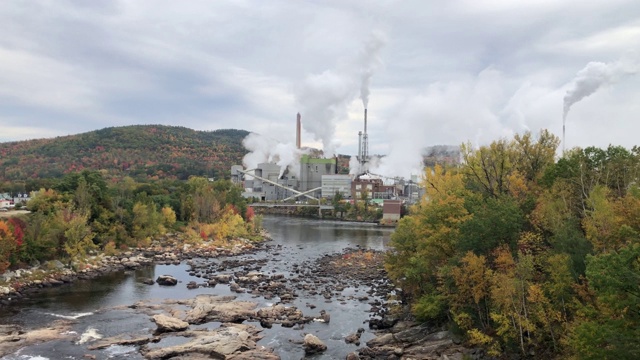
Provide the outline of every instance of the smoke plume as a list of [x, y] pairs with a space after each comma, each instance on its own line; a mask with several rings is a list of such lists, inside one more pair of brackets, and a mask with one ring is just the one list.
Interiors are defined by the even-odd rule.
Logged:
[[385, 37], [380, 33], [374, 32], [366, 42], [359, 53], [351, 60], [347, 60], [335, 68], [326, 70], [319, 74], [308, 75], [296, 90], [296, 99], [301, 109], [303, 127], [314, 136], [315, 140], [322, 141], [324, 156], [329, 157], [335, 155], [335, 150], [338, 145], [335, 141], [335, 134], [338, 120], [347, 118], [347, 107], [357, 96], [359, 86], [360, 96], [366, 108], [368, 104], [371, 79], [375, 71], [381, 64], [379, 53], [385, 42]]
[[361, 80], [360, 95], [364, 108], [368, 108], [368, 104], [369, 100], [371, 79], [375, 71], [382, 63], [379, 53], [386, 43], [386, 38], [383, 33], [377, 32], [373, 32], [364, 47], [360, 55], [361, 73]]
[[623, 76], [634, 74], [638, 71], [638, 66], [637, 62], [628, 59], [624, 59], [619, 61], [611, 63], [593, 62], [588, 63], [583, 69], [578, 72], [573, 82], [572, 86], [566, 93], [564, 97], [563, 116], [563, 125], [566, 120], [570, 108], [576, 103], [596, 92], [600, 87], [615, 83]]
[[254, 133], [250, 133], [247, 137], [244, 138], [242, 144], [249, 151], [243, 159], [243, 166], [248, 169], [255, 169], [259, 163], [275, 163], [281, 167], [279, 176], [283, 175], [284, 171], [288, 170], [298, 177], [299, 170], [298, 163], [303, 151], [296, 148], [295, 144], [291, 143], [280, 143], [274, 139]]

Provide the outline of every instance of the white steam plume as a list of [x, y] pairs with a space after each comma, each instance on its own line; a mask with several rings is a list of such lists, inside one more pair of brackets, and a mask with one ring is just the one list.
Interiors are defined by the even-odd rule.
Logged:
[[372, 75], [381, 63], [379, 53], [385, 42], [385, 37], [380, 33], [374, 32], [365, 43], [363, 48], [352, 61], [348, 61], [335, 69], [327, 70], [319, 74], [308, 75], [296, 90], [296, 99], [301, 108], [303, 128], [314, 135], [315, 140], [322, 140], [324, 156], [329, 157], [335, 155], [335, 150], [338, 145], [335, 141], [335, 135], [337, 123], [340, 119], [346, 118], [348, 104], [355, 99], [360, 87], [360, 95], [364, 105], [368, 106], [369, 90]]
[[368, 107], [371, 79], [375, 71], [382, 63], [379, 53], [386, 43], [386, 38], [383, 33], [377, 32], [373, 32], [366, 43], [360, 56], [361, 74], [361, 80], [360, 95], [365, 109]]
[[577, 73], [572, 86], [566, 93], [564, 97], [563, 120], [566, 120], [567, 115], [572, 105], [591, 95], [597, 91], [601, 86], [614, 83], [624, 76], [634, 74], [638, 71], [638, 63], [627, 59], [612, 63], [590, 62], [584, 68]]
[[295, 144], [291, 143], [280, 143], [276, 140], [255, 133], [251, 133], [244, 138], [242, 144], [250, 152], [243, 157], [243, 165], [248, 169], [255, 169], [258, 164], [267, 162], [271, 163], [275, 163], [281, 167], [279, 176], [281, 176], [288, 167], [289, 171], [297, 176], [299, 171], [298, 163], [303, 151], [296, 148]]
[[298, 88], [296, 96], [301, 108], [302, 120], [302, 126], [314, 136], [314, 140], [318, 140], [322, 141], [324, 155], [327, 157], [334, 155], [337, 146], [334, 135], [336, 130], [336, 124], [339, 118], [345, 117], [348, 103], [353, 99], [355, 91], [352, 77], [338, 71], [327, 70], [318, 75], [311, 75], [307, 76], [302, 85]]
[[566, 93], [564, 97], [563, 110], [563, 152], [565, 144], [565, 125], [567, 116], [572, 105], [593, 94], [602, 86], [612, 84], [618, 81], [622, 76], [634, 74], [638, 71], [638, 62], [627, 58], [609, 64], [600, 62], [590, 62], [581, 70], [577, 74], [570, 89]]

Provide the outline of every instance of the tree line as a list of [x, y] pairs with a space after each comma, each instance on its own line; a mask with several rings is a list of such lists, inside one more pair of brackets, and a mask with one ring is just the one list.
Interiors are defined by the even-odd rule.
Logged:
[[81, 172], [72, 173], [54, 182], [50, 188], [43, 188], [36, 192], [25, 206], [32, 212], [26, 216], [0, 220], [0, 273], [10, 267], [17, 267], [52, 259], [81, 260], [91, 254], [99, 251], [111, 254], [131, 248], [149, 246], [155, 238], [171, 232], [179, 231], [184, 240], [195, 244], [204, 241], [212, 241], [222, 246], [230, 238], [255, 238], [260, 230], [260, 218], [255, 216], [241, 195], [241, 189], [226, 180], [211, 181], [202, 177], [191, 177], [188, 181], [168, 180], [140, 184], [128, 176], [117, 182], [107, 182], [100, 171], [85, 170]]
[[400, 222], [391, 242], [394, 249], [386, 258], [386, 267], [391, 277], [402, 287], [405, 299], [418, 319], [439, 324], [447, 323], [453, 331], [463, 335], [469, 344], [483, 347], [492, 356], [518, 355], [522, 358], [640, 359], [640, 213], [640, 149], [613, 146], [603, 149], [593, 147], [571, 149], [555, 160], [559, 139], [544, 129], [536, 138], [529, 132], [476, 148], [467, 143], [461, 147], [462, 162], [459, 166], [427, 168], [424, 176], [425, 196]]
[[242, 139], [248, 135], [248, 131], [231, 129], [210, 131], [197, 131], [183, 127], [156, 125], [135, 125], [137, 126], [112, 127], [81, 134], [45, 139], [0, 143], [0, 186], [4, 180], [17, 186], [22, 185], [22, 191], [29, 186], [28, 179], [37, 179], [60, 178], [67, 174], [87, 170], [104, 170], [109, 177], [113, 179], [129, 176], [140, 181], [156, 180], [168, 178], [186, 180], [191, 176], [197, 176], [221, 178], [229, 175], [231, 166], [240, 163], [247, 151], [242, 145]]

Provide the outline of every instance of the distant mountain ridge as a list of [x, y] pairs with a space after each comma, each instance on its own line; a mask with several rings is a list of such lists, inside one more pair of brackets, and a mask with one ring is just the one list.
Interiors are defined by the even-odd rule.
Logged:
[[108, 177], [130, 176], [139, 179], [155, 179], [160, 178], [185, 179], [192, 175], [220, 178], [229, 174], [231, 165], [242, 163], [243, 156], [248, 152], [242, 144], [242, 140], [250, 133], [244, 130], [229, 129], [210, 131], [198, 131], [183, 127], [159, 125], [132, 125], [134, 126], [112, 127], [75, 135], [52, 138], [0, 143], [0, 181], [11, 181], [44, 178], [58, 178], [67, 173], [87, 169], [104, 171]]

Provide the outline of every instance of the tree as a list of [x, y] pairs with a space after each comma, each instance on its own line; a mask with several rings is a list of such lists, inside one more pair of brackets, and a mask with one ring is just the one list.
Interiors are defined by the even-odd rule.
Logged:
[[504, 139], [492, 142], [489, 146], [482, 146], [477, 150], [473, 150], [471, 144], [462, 144], [461, 150], [463, 161], [462, 166], [465, 177], [471, 189], [482, 193], [487, 196], [498, 197], [508, 193], [509, 185], [509, 176], [514, 169], [514, 163], [516, 159], [512, 146]]
[[170, 228], [175, 224], [176, 220], [176, 215], [172, 208], [167, 206], [166, 206], [161, 209], [162, 217], [162, 223], [165, 228]]
[[133, 215], [132, 234], [134, 238], [143, 244], [149, 244], [152, 237], [163, 232], [162, 221], [162, 215], [158, 213], [155, 207], [155, 204], [151, 203], [136, 202], [132, 211]]
[[390, 245], [395, 249], [387, 259], [387, 268], [391, 277], [402, 284], [408, 295], [417, 299], [417, 303], [423, 305], [421, 309], [429, 309], [430, 313], [434, 308], [444, 311], [445, 307], [439, 307], [438, 303], [442, 302], [443, 289], [438, 289], [438, 285], [442, 279], [441, 267], [445, 266], [451, 258], [455, 256], [460, 234], [461, 225], [471, 218], [464, 205], [464, 196], [467, 192], [464, 187], [462, 175], [453, 171], [447, 171], [437, 164], [434, 169], [427, 169], [424, 181], [426, 193], [420, 204], [411, 209], [410, 214], [401, 219], [395, 232], [392, 236]]
[[469, 250], [461, 260], [461, 264], [452, 270], [452, 276], [455, 282], [456, 292], [450, 296], [456, 313], [464, 311], [470, 299], [473, 301], [473, 307], [476, 314], [476, 321], [482, 329], [486, 329], [490, 324], [488, 301], [490, 294], [492, 271], [488, 268], [485, 256], [478, 256]]
[[0, 220], [0, 273], [3, 273], [11, 264], [11, 257], [16, 250], [17, 246], [16, 242], [13, 236], [13, 231], [10, 229], [9, 224], [4, 221]]
[[64, 243], [64, 248], [66, 253], [70, 259], [81, 259], [85, 258], [88, 252], [97, 249], [92, 240], [95, 235], [88, 224], [88, 213], [80, 211], [78, 212], [71, 210], [71, 213], [66, 222], [66, 228], [64, 231], [65, 242]]
[[523, 174], [524, 178], [530, 183], [535, 183], [541, 178], [548, 167], [554, 164], [556, 150], [560, 143], [560, 139], [546, 129], [542, 129], [538, 136], [537, 141], [533, 141], [532, 133], [528, 131], [522, 135], [516, 134], [514, 137], [513, 146], [515, 153], [516, 162], [514, 167], [519, 173]]
[[461, 252], [472, 251], [478, 254], [488, 255], [494, 249], [502, 245], [508, 245], [510, 249], [515, 250], [518, 238], [524, 224], [524, 216], [518, 205], [513, 198], [502, 194], [500, 197], [491, 197], [484, 199], [477, 196], [467, 196], [465, 203], [465, 207], [469, 213], [473, 215], [470, 219], [460, 226], [460, 234], [459, 247]]
[[332, 200], [332, 204], [334, 208], [334, 211], [336, 215], [340, 212], [340, 219], [343, 219], [344, 214], [345, 210], [346, 210], [343, 202], [343, 198], [344, 198], [341, 192], [337, 190]]
[[582, 359], [636, 359], [640, 357], [640, 344], [637, 340], [640, 336], [640, 289], [638, 285], [640, 281], [640, 241], [615, 251], [603, 254], [588, 257], [586, 274], [595, 298], [592, 302], [587, 302], [574, 323], [569, 341], [572, 351]]

